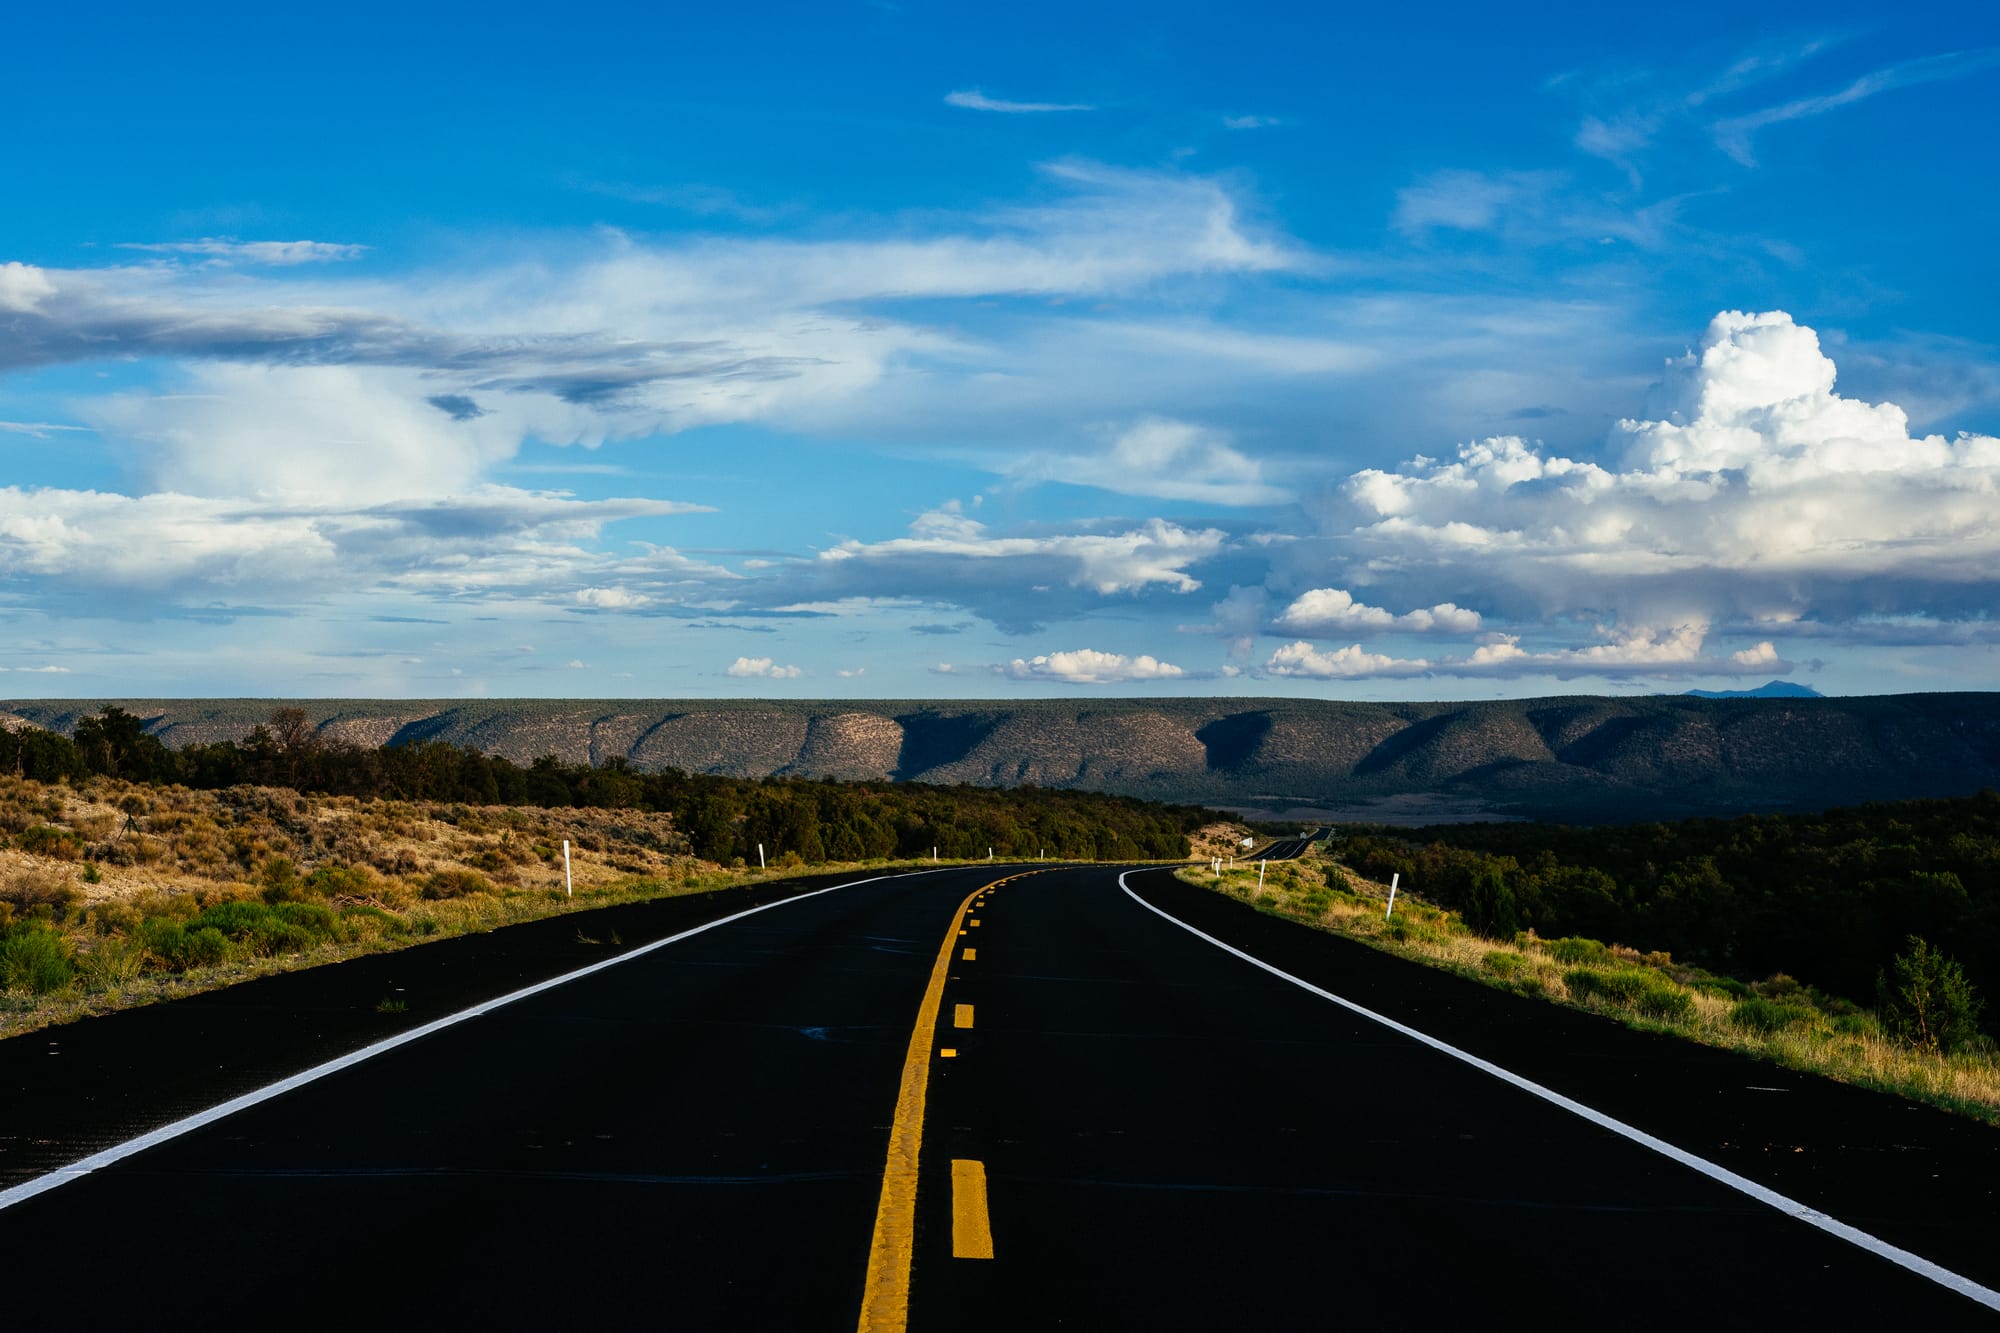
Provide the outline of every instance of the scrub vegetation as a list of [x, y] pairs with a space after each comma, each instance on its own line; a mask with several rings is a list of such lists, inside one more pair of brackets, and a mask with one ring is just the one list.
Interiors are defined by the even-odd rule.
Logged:
[[1392, 915], [1385, 915], [1388, 886], [1353, 870], [1349, 857], [1376, 855], [1381, 841], [1354, 839], [1297, 861], [1270, 863], [1261, 891], [1255, 862], [1216, 874], [1204, 865], [1178, 872], [1187, 881], [1249, 901], [1264, 910], [1510, 991], [1597, 1012], [1630, 1024], [1752, 1054], [1776, 1063], [1911, 1097], [2000, 1124], [2000, 1046], [1977, 1026], [1983, 1007], [1958, 963], [1918, 936], [1895, 938], [1887, 964], [1858, 997], [1844, 996], [1785, 974], [1731, 975], [1678, 960], [1670, 953], [1575, 934], [1545, 938], [1532, 929], [1497, 925], [1490, 914], [1494, 885], [1469, 876], [1456, 911], [1412, 890], [1412, 876], [1404, 873]]
[[[1191, 833], [1221, 827], [1216, 813], [1096, 794], [773, 779], [756, 781], [544, 763], [525, 767], [436, 743], [375, 752], [325, 745], [282, 713], [243, 744], [172, 753], [115, 710], [78, 728], [76, 740], [34, 730], [1, 734], [0, 803], [0, 1035], [366, 952], [615, 903], [729, 887], [832, 864], [872, 867], [986, 858], [1157, 859], [1187, 856]], [[571, 843], [575, 897], [564, 893], [563, 841]], [[342, 791], [373, 781], [396, 795]]]

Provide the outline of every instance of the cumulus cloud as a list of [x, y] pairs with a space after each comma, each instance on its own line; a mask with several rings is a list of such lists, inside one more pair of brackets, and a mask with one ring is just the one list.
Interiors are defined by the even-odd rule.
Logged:
[[159, 253], [197, 256], [217, 261], [269, 266], [287, 266], [348, 260], [360, 257], [368, 247], [361, 245], [304, 240], [243, 242], [232, 238], [205, 238], [193, 241], [162, 243], [121, 243], [120, 248]]
[[1113, 684], [1178, 678], [1185, 674], [1182, 668], [1147, 655], [1129, 656], [1090, 649], [1078, 649], [1036, 656], [1028, 659], [1017, 658], [997, 670], [1012, 679], [1070, 684]]
[[1048, 480], [1094, 487], [1124, 494], [1234, 506], [1278, 504], [1291, 499], [1288, 491], [1264, 481], [1262, 463], [1236, 450], [1225, 433], [1193, 423], [1148, 416], [1118, 434], [1104, 453], [1089, 455], [1069, 451], [1031, 455], [1010, 469], [1019, 479]]
[[949, 105], [966, 109], [1009, 114], [1030, 114], [1091, 111], [1096, 107], [1086, 104], [1065, 104], [1041, 102], [1022, 102], [992, 98], [975, 89], [951, 91], [942, 99]]
[[755, 657], [739, 656], [725, 671], [725, 675], [734, 678], [783, 679], [796, 679], [803, 675], [802, 669], [794, 665], [778, 665], [771, 657]]
[[1814, 334], [1783, 313], [1723, 312], [1711, 323], [1698, 349], [1670, 363], [1654, 417], [1619, 421], [1602, 462], [1553, 454], [1516, 436], [1493, 437], [1462, 447], [1453, 461], [1417, 460], [1398, 470], [1366, 469], [1351, 476], [1327, 517], [1349, 576], [1417, 600], [1442, 592], [1521, 617], [1606, 616], [1632, 626], [1975, 610], [1990, 603], [1993, 570], [2000, 567], [2000, 440], [1979, 435], [1913, 437], [1900, 407], [1845, 398], [1834, 391], [1835, 369]]
[[1366, 651], [1358, 644], [1330, 651], [1322, 650], [1303, 640], [1278, 648], [1264, 666], [1265, 674], [1287, 678], [1334, 679], [1423, 674], [1431, 665], [1423, 659], [1401, 659]]
[[1400, 615], [1360, 602], [1344, 589], [1323, 588], [1310, 590], [1298, 597], [1274, 620], [1275, 627], [1286, 632], [1325, 637], [1372, 631], [1471, 633], [1479, 630], [1483, 621], [1479, 613], [1445, 602], [1427, 609], [1417, 609]]
[[26, 314], [35, 312], [42, 301], [54, 295], [57, 289], [54, 282], [43, 269], [11, 260], [0, 265], [0, 312]]
[[593, 587], [579, 588], [573, 596], [578, 605], [597, 610], [632, 610], [649, 605], [653, 600], [650, 596], [622, 587]]

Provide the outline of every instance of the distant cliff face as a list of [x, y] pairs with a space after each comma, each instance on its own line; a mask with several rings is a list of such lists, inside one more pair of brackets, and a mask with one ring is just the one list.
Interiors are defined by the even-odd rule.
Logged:
[[[1827, 806], [1866, 800], [1961, 794], [2000, 784], [2000, 693], [1834, 699], [1562, 698], [1477, 703], [1365, 704], [1299, 700], [911, 701], [298, 701], [325, 734], [368, 746], [431, 739], [480, 748], [524, 763], [548, 753], [573, 762], [624, 758], [638, 767], [757, 777], [775, 775], [1086, 788], [1191, 803], [1339, 810], [1413, 796], [1441, 799], [1456, 810], [1593, 821]], [[281, 704], [277, 701], [121, 701], [172, 746], [239, 737]], [[0, 703], [0, 714], [66, 732], [107, 700]]]

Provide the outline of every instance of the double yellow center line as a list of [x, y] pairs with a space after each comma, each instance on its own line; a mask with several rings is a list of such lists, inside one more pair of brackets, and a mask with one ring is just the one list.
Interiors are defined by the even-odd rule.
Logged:
[[[972, 892], [959, 906], [940, 946], [906, 1053], [873, 1232], [859, 1327], [860, 1333], [901, 1333], [907, 1326], [921, 1144], [932, 1049], [954, 948], [968, 928], [968, 912], [989, 890], [1020, 876], [1007, 876]], [[953, 1160], [953, 1250], [955, 1257], [992, 1258], [992, 1238], [987, 1218], [985, 1169], [978, 1161]], [[974, 1019], [972, 1004], [957, 1004], [954, 1009], [954, 1028], [971, 1029]], [[956, 1049], [943, 1047], [938, 1053], [941, 1058], [955, 1057]], [[973, 961], [977, 951], [965, 946], [962, 958]]]

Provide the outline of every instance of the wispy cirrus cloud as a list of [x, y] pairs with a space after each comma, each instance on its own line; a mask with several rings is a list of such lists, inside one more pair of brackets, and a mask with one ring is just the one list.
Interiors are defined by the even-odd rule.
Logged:
[[1123, 494], [1236, 506], [1259, 506], [1283, 503], [1291, 498], [1289, 491], [1266, 480], [1262, 463], [1236, 449], [1225, 432], [1188, 422], [1150, 416], [1117, 433], [1106, 450], [1092, 455], [1075, 451], [1033, 454], [1010, 466], [1010, 475], [1017, 479], [1089, 486]]
[[369, 247], [358, 244], [322, 242], [311, 240], [275, 241], [243, 241], [225, 237], [176, 242], [151, 243], [129, 242], [119, 243], [118, 248], [137, 251], [204, 258], [215, 262], [280, 267], [345, 261], [361, 257]]
[[41, 422], [26, 422], [0, 421], [0, 433], [16, 434], [45, 439], [52, 434], [65, 433], [88, 433], [91, 428], [79, 425]]
[[1895, 89], [1970, 76], [2000, 64], [2000, 49], [1949, 52], [1915, 58], [1863, 74], [1838, 90], [1790, 100], [1761, 110], [1716, 120], [1711, 129], [1718, 147], [1744, 166], [1756, 166], [1751, 136], [1769, 126], [1820, 115]]
[[946, 104], [965, 109], [1006, 114], [1033, 114], [1095, 111], [1096, 107], [1090, 104], [1012, 101], [990, 97], [976, 89], [950, 91], [943, 99]]

